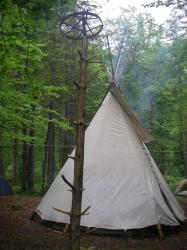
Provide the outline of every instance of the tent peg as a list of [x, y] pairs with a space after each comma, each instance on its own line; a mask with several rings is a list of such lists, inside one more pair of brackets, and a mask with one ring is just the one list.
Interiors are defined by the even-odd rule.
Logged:
[[67, 233], [69, 229], [69, 224], [67, 222], [66, 224], [63, 231], [65, 233]]
[[156, 224], [157, 228], [160, 240], [164, 239], [165, 238], [164, 235], [161, 225], [162, 224], [157, 224], [157, 226]]

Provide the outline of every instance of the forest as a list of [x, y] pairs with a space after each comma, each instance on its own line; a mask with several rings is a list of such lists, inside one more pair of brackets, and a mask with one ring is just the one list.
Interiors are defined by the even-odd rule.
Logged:
[[[186, 237], [187, 227], [186, 220], [187, 204], [185, 187], [187, 176], [187, 11], [187, 2], [183, 0], [157, 0], [141, 6], [145, 9], [141, 12], [135, 7], [121, 8], [118, 17], [100, 20], [101, 6], [93, 0], [1, 0], [0, 5], [0, 153], [0, 220], [3, 230], [0, 230], [0, 249], [5, 250], [29, 250], [33, 249], [58, 250], [103, 250], [144, 249], [185, 250], [187, 245]], [[162, 25], [145, 10], [164, 7], [171, 8], [171, 14]], [[95, 24], [98, 19], [100, 23], [95, 30], [91, 28], [91, 21]], [[100, 125], [100, 135], [93, 134]], [[93, 117], [100, 117], [99, 122], [93, 122]], [[84, 138], [93, 145], [84, 145]], [[79, 36], [72, 40], [71, 34]], [[182, 180], [184, 184], [182, 189], [180, 184]], [[170, 191], [164, 180], [169, 184]]]
[[[75, 142], [75, 129], [72, 123], [75, 115], [76, 101], [76, 89], [73, 83], [79, 78], [79, 59], [77, 51], [81, 48], [79, 42], [67, 39], [60, 33], [58, 25], [61, 16], [76, 9], [76, 0], [44, 1], [5, 0], [0, 2], [0, 11], [1, 19], [0, 24], [1, 34], [0, 47], [1, 59], [0, 69], [1, 73], [0, 110], [0, 174], [6, 176], [14, 186], [15, 192], [32, 193], [44, 193], [67, 158], [67, 154], [71, 152]], [[162, 172], [170, 186], [174, 190], [177, 182], [187, 176], [187, 87], [186, 83], [187, 73], [186, 64], [187, 66], [186, 13], [186, 5], [181, 7], [179, 12], [178, 6], [173, 5], [172, 15], [164, 25], [158, 25], [150, 14], [138, 13], [136, 8], [122, 9], [123, 18], [112, 20], [105, 20], [104, 25], [105, 29], [98, 38], [89, 43], [89, 57], [96, 61], [89, 63], [88, 70], [86, 105], [86, 120], [90, 122], [110, 84], [110, 75], [107, 70], [110, 66], [110, 62], [106, 39], [106, 35], [109, 35], [114, 65], [119, 49], [119, 44], [125, 31], [125, 37], [122, 47], [120, 64], [117, 73], [117, 82], [128, 103], [146, 127], [154, 137], [154, 141], [147, 145]]]

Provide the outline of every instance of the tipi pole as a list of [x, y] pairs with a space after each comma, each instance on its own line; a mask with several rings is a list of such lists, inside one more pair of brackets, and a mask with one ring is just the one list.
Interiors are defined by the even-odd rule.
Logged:
[[74, 176], [73, 187], [79, 187], [72, 190], [72, 204], [70, 220], [70, 250], [80, 249], [80, 238], [78, 237], [80, 234], [81, 205], [82, 201], [83, 181], [83, 173], [84, 155], [84, 151], [85, 129], [85, 101], [86, 83], [87, 63], [87, 59], [88, 41], [84, 33], [82, 41], [82, 46], [80, 54], [80, 81], [78, 89], [77, 117], [75, 122], [74, 122], [77, 128], [76, 131], [76, 150], [74, 162]]
[[[71, 39], [81, 40], [81, 51], [79, 51], [80, 61], [80, 76], [79, 83], [75, 82], [75, 87], [76, 85], [78, 91], [77, 96], [77, 107], [76, 118], [74, 124], [76, 127], [76, 140], [75, 157], [70, 156], [70, 158], [74, 160], [74, 175], [73, 184], [71, 184], [62, 174], [62, 178], [67, 185], [71, 188], [72, 194], [72, 199], [71, 212], [60, 211], [63, 213], [67, 213], [70, 217], [70, 250], [80, 250], [80, 224], [81, 216], [86, 214], [86, 213], [90, 207], [89, 205], [82, 213], [81, 210], [82, 201], [83, 183], [83, 177], [84, 155], [84, 147], [86, 123], [85, 122], [85, 106], [86, 84], [87, 71], [88, 57], [88, 38], [91, 38], [97, 35], [101, 30], [103, 26], [101, 20], [97, 15], [87, 11], [81, 12], [76, 12], [69, 15], [64, 18], [60, 24], [62, 33], [67, 37]], [[93, 27], [91, 22], [93, 20], [95, 21]]]
[[117, 73], [118, 69], [120, 63], [122, 50], [125, 38], [127, 32], [127, 28], [126, 28], [123, 34], [123, 35], [119, 48], [119, 50], [116, 63], [114, 71], [114, 79]]
[[111, 68], [112, 74], [112, 80], [111, 78], [112, 82], [113, 84], [115, 80], [114, 74], [115, 75], [113, 64], [112, 59], [111, 50], [109, 40], [108, 34], [107, 36], [107, 41], [109, 53], [110, 59]]
[[162, 228], [160, 224], [157, 224], [156, 226], [158, 231], [159, 237], [161, 240], [164, 239], [164, 234]]

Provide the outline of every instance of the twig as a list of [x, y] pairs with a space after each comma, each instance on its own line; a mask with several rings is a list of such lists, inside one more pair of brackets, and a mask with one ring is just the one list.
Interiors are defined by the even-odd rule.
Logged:
[[74, 81], [73, 80], [73, 84], [79, 89], [80, 89], [80, 84], [78, 82]]
[[88, 206], [80, 215], [80, 216], [84, 215], [88, 215], [88, 213], [85, 213], [92, 207]]
[[71, 187], [72, 190], [75, 190], [75, 187], [66, 179], [64, 175], [61, 176], [64, 182], [70, 187]]
[[54, 210], [68, 215], [71, 216], [71, 213], [66, 211], [64, 211], [60, 209], [53, 207], [52, 207]]
[[[71, 184], [65, 177], [63, 174], [62, 176], [61, 176], [64, 181], [72, 190], [73, 191], [84, 191], [85, 189], [84, 188], [80, 188]], [[70, 191], [69, 189], [68, 191]]]
[[23, 19], [23, 18], [20, 6], [17, 0], [15, 0], [15, 1], [17, 5], [20, 18], [20, 19], [25, 31], [25, 34], [27, 41], [26, 57], [25, 66], [26, 66], [25, 71], [25, 73], [31, 84], [31, 82], [32, 82], [30, 78], [28, 73], [29, 57], [29, 52], [30, 46], [29, 39], [29, 35], [27, 27]]

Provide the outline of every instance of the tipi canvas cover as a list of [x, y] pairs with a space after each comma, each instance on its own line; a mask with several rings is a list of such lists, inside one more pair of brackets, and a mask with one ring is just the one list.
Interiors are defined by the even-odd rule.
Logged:
[[[85, 190], [83, 191], [82, 212], [90, 205], [89, 214], [81, 217], [81, 226], [109, 229], [115, 230], [120, 229], [130, 229], [141, 228], [157, 224], [174, 225], [178, 225], [180, 221], [186, 220], [181, 208], [172, 194], [143, 142], [148, 141], [152, 139], [150, 135], [146, 130], [127, 105], [116, 86], [111, 86], [101, 105], [86, 131], [85, 142], [84, 177], [83, 182]], [[36, 209], [36, 212], [42, 220], [52, 221], [64, 223], [69, 223], [70, 220], [69, 215], [56, 211], [53, 207], [65, 211], [71, 211], [72, 196], [66, 183], [62, 180], [61, 176], [64, 175], [69, 182], [73, 183], [73, 177], [74, 161], [69, 158]]]

